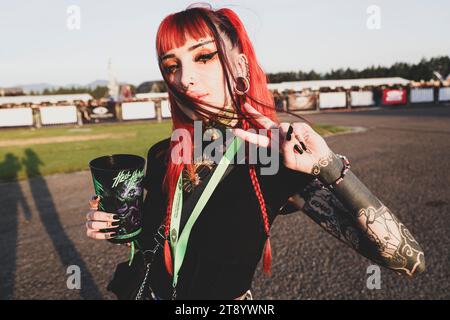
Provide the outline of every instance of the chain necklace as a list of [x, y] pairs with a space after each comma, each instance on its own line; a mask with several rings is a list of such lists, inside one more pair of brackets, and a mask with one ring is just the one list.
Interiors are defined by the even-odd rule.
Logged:
[[[185, 166], [183, 170], [183, 175], [182, 177], [183, 181], [182, 185], [185, 192], [190, 193], [207, 177], [216, 164], [213, 160], [202, 152], [202, 156], [194, 160], [193, 165], [190, 167]], [[225, 149], [226, 139], [226, 133], [227, 125], [221, 122], [210, 121], [205, 124], [204, 134], [204, 138], [212, 140], [206, 144], [211, 143], [222, 136], [223, 140], [223, 147], [218, 151], [223, 152]]]

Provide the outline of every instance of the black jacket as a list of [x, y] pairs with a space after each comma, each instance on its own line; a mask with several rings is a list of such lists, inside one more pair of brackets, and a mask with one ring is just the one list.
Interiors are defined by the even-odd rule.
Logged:
[[[259, 205], [250, 178], [247, 164], [236, 164], [230, 172], [218, 185], [192, 229], [189, 240], [185, 258], [180, 270], [177, 291], [177, 299], [232, 299], [241, 295], [250, 288], [256, 267], [261, 257], [266, 237]], [[167, 198], [161, 187], [166, 170], [167, 152], [171, 140], [167, 139], [156, 143], [148, 152], [146, 177], [144, 187], [148, 191], [144, 201], [143, 226], [140, 242], [144, 248], [149, 246], [156, 231], [166, 216]], [[270, 225], [281, 211], [280, 210], [287, 202], [288, 198], [313, 180], [313, 176], [287, 169], [280, 160], [277, 175], [261, 175], [258, 165], [256, 171], [267, 208]], [[151, 286], [156, 295], [165, 299], [170, 299], [172, 292], [172, 279], [165, 269], [163, 255], [163, 250], [159, 250], [154, 260], [150, 277]], [[182, 212], [182, 227], [186, 220], [190, 212]], [[183, 196], [183, 204], [187, 200]]]

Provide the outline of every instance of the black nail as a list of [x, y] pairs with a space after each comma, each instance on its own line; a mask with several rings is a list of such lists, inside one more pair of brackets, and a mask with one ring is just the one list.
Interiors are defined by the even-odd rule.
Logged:
[[303, 153], [303, 151], [297, 144], [295, 145], [294, 146], [294, 150], [301, 154]]
[[111, 225], [114, 226], [119, 226], [121, 223], [121, 221], [115, 221], [114, 223], [113, 221]]
[[119, 220], [120, 219], [120, 215], [116, 214], [114, 214], [113, 217], [114, 220]]
[[115, 237], [117, 234], [117, 232], [115, 232], [110, 234], [109, 233], [108, 237], [111, 238]]
[[97, 200], [99, 198], [98, 195], [94, 195], [96, 196], [92, 196], [91, 200]]
[[289, 126], [286, 137], [287, 141], [290, 141], [291, 140], [291, 136], [293, 132], [293, 127], [291, 126]]
[[301, 140], [300, 143], [304, 151], [307, 151], [307, 149], [305, 145]]

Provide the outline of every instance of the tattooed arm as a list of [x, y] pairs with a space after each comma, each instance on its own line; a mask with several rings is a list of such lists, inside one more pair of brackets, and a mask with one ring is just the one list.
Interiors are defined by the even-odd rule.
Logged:
[[[370, 192], [352, 172], [348, 171], [343, 181], [332, 190], [311, 187], [302, 193], [305, 202], [304, 210], [310, 217], [334, 235], [354, 248], [361, 254], [373, 260], [381, 265], [410, 276], [424, 271], [425, 267], [423, 250], [403, 224]], [[244, 107], [262, 127], [268, 130], [277, 129], [276, 139], [269, 139], [279, 142], [279, 150], [285, 167], [298, 172], [311, 174], [326, 185], [335, 181], [340, 175], [343, 168], [343, 163], [329, 148], [324, 139], [305, 122], [287, 123], [278, 124], [260, 113], [249, 104], [245, 102]], [[245, 140], [263, 147], [271, 145], [268, 137], [237, 128], [233, 129], [233, 133]]]
[[343, 167], [342, 161], [331, 150], [327, 157], [321, 159], [313, 168], [311, 174], [317, 178], [300, 193], [305, 202], [302, 210], [317, 223], [334, 236], [350, 246], [364, 256], [383, 266], [409, 276], [423, 272], [425, 268], [424, 255], [423, 250], [408, 230], [382, 202], [370, 192], [367, 188], [352, 172], [348, 171], [343, 181], [336, 186], [334, 190], [322, 187], [331, 183], [339, 177]]

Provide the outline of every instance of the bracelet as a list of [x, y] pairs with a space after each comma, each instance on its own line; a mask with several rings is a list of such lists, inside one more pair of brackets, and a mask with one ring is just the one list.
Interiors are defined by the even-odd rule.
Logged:
[[350, 163], [346, 156], [338, 154], [335, 155], [340, 158], [343, 162], [344, 164], [344, 168], [343, 168], [340, 176], [332, 183], [327, 186], [328, 188], [332, 190], [341, 182], [342, 182], [345, 176], [349, 170], [350, 168]]

